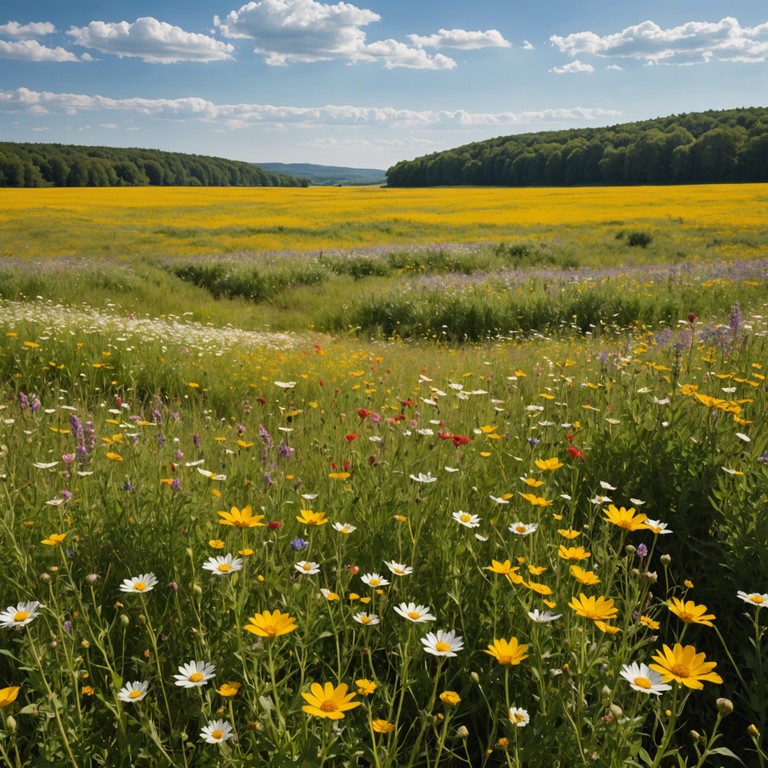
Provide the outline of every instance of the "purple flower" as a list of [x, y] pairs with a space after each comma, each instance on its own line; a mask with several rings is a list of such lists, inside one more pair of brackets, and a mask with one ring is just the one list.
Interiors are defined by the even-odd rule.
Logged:
[[756, 460], [762, 464], [768, 465], [768, 450], [767, 450]]
[[637, 547], [636, 552], [637, 556], [642, 560], [648, 555], [648, 548], [644, 543], [640, 543]]
[[193, 443], [196, 448], [200, 448], [200, 441], [199, 434], [194, 432], [193, 437]]
[[60, 496], [63, 500], [66, 503], [70, 502], [73, 496], [72, 492], [66, 489], [64, 489], [60, 492]]
[[171, 483], [171, 487], [173, 491], [179, 490], [181, 485], [180, 480], [179, 478], [174, 478]]
[[259, 428], [259, 434], [262, 440], [268, 449], [273, 449], [273, 442], [271, 437], [269, 433], [264, 426], [260, 424], [258, 430]]
[[285, 459], [290, 459], [293, 455], [295, 449], [283, 442], [278, 448], [278, 457]]
[[296, 538], [289, 543], [293, 550], [297, 551], [301, 551], [305, 549], [309, 546], [309, 542], [301, 538]]
[[159, 423], [163, 422], [162, 421], [162, 415], [160, 411], [158, 410], [153, 410], [152, 414], [152, 418], [154, 422]]
[[164, 435], [163, 437], [162, 433], [158, 433], [156, 436], [156, 440], [159, 447], [163, 447], [166, 445], [166, 441]]
[[531, 437], [527, 439], [531, 447], [535, 447], [540, 441], [539, 439], [534, 437]]

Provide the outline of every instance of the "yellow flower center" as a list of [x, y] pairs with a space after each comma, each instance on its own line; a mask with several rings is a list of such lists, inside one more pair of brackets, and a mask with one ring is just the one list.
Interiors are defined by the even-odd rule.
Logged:
[[369, 584], [372, 586], [379, 586], [381, 582], [379, 581], [381, 580], [373, 578], [369, 580]]
[[520, 723], [525, 721], [525, 715], [521, 713], [516, 713], [511, 716], [511, 720], [515, 723]]
[[436, 643], [435, 650], [439, 652], [451, 652], [451, 647], [449, 643], [442, 641]]
[[204, 674], [196, 671], [189, 675], [189, 681], [195, 683], [200, 682], [204, 680]]
[[471, 519], [471, 515], [465, 513], [460, 516], [462, 522], [469, 522]]
[[215, 729], [211, 731], [211, 737], [218, 740], [222, 738], [225, 732], [221, 729]]
[[369, 616], [364, 616], [360, 618], [361, 622], [361, 623], [366, 624], [370, 623], [371, 619]]
[[146, 590], [146, 583], [141, 581], [136, 581], [133, 586], [134, 591], [141, 591], [139, 592]]
[[309, 563], [304, 563], [302, 567], [304, 571], [309, 571], [312, 569], [312, 565]]
[[670, 673], [676, 676], [681, 678], [690, 676], [690, 671], [688, 667], [683, 664], [679, 663], [674, 665], [669, 668]]
[[520, 524], [515, 527], [516, 532], [520, 533], [524, 533], [527, 529], [527, 526]]
[[231, 564], [225, 563], [220, 563], [217, 567], [218, 571], [226, 573], [227, 572], [231, 571], [232, 567]]
[[133, 690], [128, 693], [128, 698], [132, 699], [136, 699], [141, 697], [143, 691], [136, 689]]
[[749, 595], [749, 600], [756, 604], [763, 604], [765, 601], [762, 595], [756, 595], [758, 594], [754, 595]]
[[401, 568], [395, 568], [394, 571], [394, 573], [398, 575], [402, 575], [405, 574], [405, 570]]
[[645, 677], [640, 676], [633, 679], [634, 684], [639, 687], [647, 690], [652, 688], [652, 684], [650, 680]]
[[338, 706], [334, 701], [330, 700], [325, 700], [320, 704], [319, 709], [324, 712], [334, 712], [338, 711]]
[[511, 665], [513, 663], [514, 657], [510, 655], [498, 655], [497, 658], [499, 663], [503, 665], [509, 664]]
[[408, 617], [413, 620], [419, 619], [421, 616], [421, 614], [415, 611], [409, 611], [407, 614]]
[[20, 622], [24, 621], [30, 617], [30, 613], [23, 611], [17, 611], [14, 616], [14, 622]]

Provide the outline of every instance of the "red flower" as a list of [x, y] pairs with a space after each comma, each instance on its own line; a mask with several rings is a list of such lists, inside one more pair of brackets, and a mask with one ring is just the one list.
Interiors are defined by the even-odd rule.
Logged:
[[584, 459], [584, 454], [582, 451], [571, 445], [567, 446], [567, 450], [570, 456], [576, 459]]
[[400, 400], [401, 405], [404, 406], [412, 406], [416, 405], [416, 401], [412, 400]]
[[362, 419], [364, 419], [371, 415], [371, 411], [363, 408], [361, 408], [357, 410], [357, 412], [358, 416]]
[[267, 403], [267, 401], [265, 397], [259, 396], [256, 401], [263, 405]]
[[273, 530], [277, 530], [282, 527], [282, 522], [278, 521], [269, 521], [268, 524], [267, 524], [269, 528]]
[[457, 435], [453, 435], [452, 439], [455, 446], [460, 446], [468, 444], [470, 442], [470, 438], [467, 436]]
[[344, 471], [349, 471], [350, 467], [351, 467], [351, 463], [349, 460], [345, 460], [342, 465]]
[[348, 443], [352, 442], [360, 436], [356, 433], [348, 433], [350, 434], [345, 434], [345, 439]]
[[451, 433], [447, 432], [438, 432], [437, 436], [441, 439], [446, 440], [453, 439], [454, 437]]

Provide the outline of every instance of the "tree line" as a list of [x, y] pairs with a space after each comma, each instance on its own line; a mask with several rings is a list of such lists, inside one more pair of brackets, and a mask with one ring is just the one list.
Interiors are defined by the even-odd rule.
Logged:
[[387, 170], [387, 185], [394, 187], [465, 185], [535, 186], [720, 183], [768, 181], [768, 108], [749, 108], [684, 114], [606, 127], [541, 132], [499, 137], [397, 163]]
[[155, 186], [308, 186], [309, 180], [261, 169], [253, 164], [213, 157], [148, 149], [75, 146], [76, 145], [0, 142], [0, 187], [52, 187]]

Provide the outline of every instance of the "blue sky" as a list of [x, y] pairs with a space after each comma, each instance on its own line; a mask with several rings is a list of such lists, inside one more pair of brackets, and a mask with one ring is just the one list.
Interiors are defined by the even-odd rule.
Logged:
[[699, 110], [768, 105], [768, 5], [760, 0], [659, 0], [631, 3], [610, 0], [376, 0], [345, 2], [310, 0], [254, 0], [245, 4], [228, 0], [73, 0], [4, 0], [0, 9], [0, 140], [148, 147], [256, 161], [301, 162], [385, 168], [397, 161], [491, 137], [531, 131], [605, 125]]

